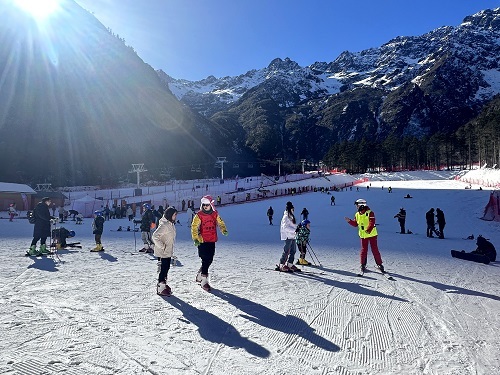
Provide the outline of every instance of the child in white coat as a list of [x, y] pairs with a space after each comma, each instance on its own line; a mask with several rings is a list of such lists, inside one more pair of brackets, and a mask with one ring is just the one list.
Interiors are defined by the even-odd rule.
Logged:
[[159, 221], [158, 227], [152, 235], [152, 239], [154, 243], [154, 254], [161, 263], [158, 277], [157, 290], [157, 294], [161, 296], [170, 296], [172, 293], [171, 289], [167, 284], [167, 278], [170, 267], [176, 235], [176, 230], [175, 225], [177, 214], [177, 210], [173, 207], [168, 207], [164, 213], [163, 217]]

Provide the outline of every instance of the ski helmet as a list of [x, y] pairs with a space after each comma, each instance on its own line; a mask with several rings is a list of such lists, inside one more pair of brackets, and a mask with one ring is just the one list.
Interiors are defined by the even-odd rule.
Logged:
[[94, 212], [95, 216], [102, 216], [103, 215], [102, 211], [95, 210], [97, 211]]
[[306, 226], [311, 223], [310, 222], [308, 219], [304, 219], [301, 223], [302, 226]]
[[366, 205], [366, 203], [367, 203], [365, 199], [359, 198], [361, 199], [357, 199], [355, 202], [355, 205]]
[[143, 207], [145, 210], [149, 210], [151, 207], [152, 206], [148, 203], [144, 203], [143, 206]]
[[70, 232], [69, 230], [68, 237], [74, 237], [75, 235], [75, 231], [71, 230]]

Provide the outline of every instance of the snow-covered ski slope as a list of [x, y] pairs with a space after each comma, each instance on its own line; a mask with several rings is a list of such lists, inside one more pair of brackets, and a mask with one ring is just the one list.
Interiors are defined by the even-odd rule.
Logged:
[[[372, 186], [335, 193], [336, 205], [330, 206], [330, 195], [317, 192], [221, 207], [219, 211], [229, 230], [228, 237], [220, 236], [210, 275], [213, 293], [204, 292], [194, 281], [200, 262], [190, 237], [187, 214], [180, 214], [175, 251], [179, 263], [168, 273], [173, 296], [164, 299], [155, 294], [157, 264], [152, 256], [135, 252], [143, 246], [138, 233], [110, 231], [130, 224], [126, 219], [106, 221], [103, 239], [105, 253], [89, 253], [94, 244], [89, 218], [80, 226], [71, 221], [63, 226], [75, 231], [84, 248], [59, 251], [60, 263], [50, 258], [28, 258], [23, 255], [31, 239], [32, 226], [25, 220], [0, 220], [2, 247], [0, 254], [0, 374], [270, 374], [500, 374], [500, 271], [499, 262], [487, 265], [454, 259], [450, 255], [450, 249], [474, 250], [476, 241], [462, 239], [472, 234], [486, 236], [500, 249], [500, 223], [480, 220], [491, 191], [465, 188], [468, 184], [450, 179], [431, 180], [401, 179], [385, 181], [371, 181]], [[279, 234], [279, 222], [287, 200], [292, 201], [298, 214], [305, 206], [310, 211], [311, 246], [324, 267], [307, 269], [310, 273], [288, 274], [272, 271], [283, 250]], [[359, 270], [359, 242], [356, 229], [347, 225], [343, 216], [354, 216], [354, 200], [364, 197], [377, 216], [380, 250], [387, 270], [396, 280], [390, 281], [374, 270], [373, 259], [369, 253], [368, 272], [361, 278], [356, 276]], [[447, 222], [444, 240], [425, 237], [425, 212], [431, 207], [443, 209]], [[401, 236], [395, 215], [402, 206], [407, 210], [407, 226], [414, 234]], [[270, 205], [275, 209], [274, 226], [269, 225], [265, 212]], [[410, 192], [412, 199], [402, 198]]]

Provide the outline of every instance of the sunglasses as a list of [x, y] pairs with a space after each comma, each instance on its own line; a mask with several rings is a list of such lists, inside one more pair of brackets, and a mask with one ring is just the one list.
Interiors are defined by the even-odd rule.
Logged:
[[205, 207], [206, 206], [210, 206], [210, 204], [203, 204], [201, 205]]

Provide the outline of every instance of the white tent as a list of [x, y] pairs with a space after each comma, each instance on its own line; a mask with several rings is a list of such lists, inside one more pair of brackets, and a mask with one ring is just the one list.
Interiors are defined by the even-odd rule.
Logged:
[[486, 205], [482, 219], [484, 220], [493, 221], [500, 221], [500, 192], [498, 191], [494, 191], [490, 194], [490, 198], [487, 205]]
[[87, 195], [72, 202], [72, 209], [77, 211], [85, 217], [89, 218], [93, 216], [94, 211], [100, 210], [103, 205], [103, 201]]

